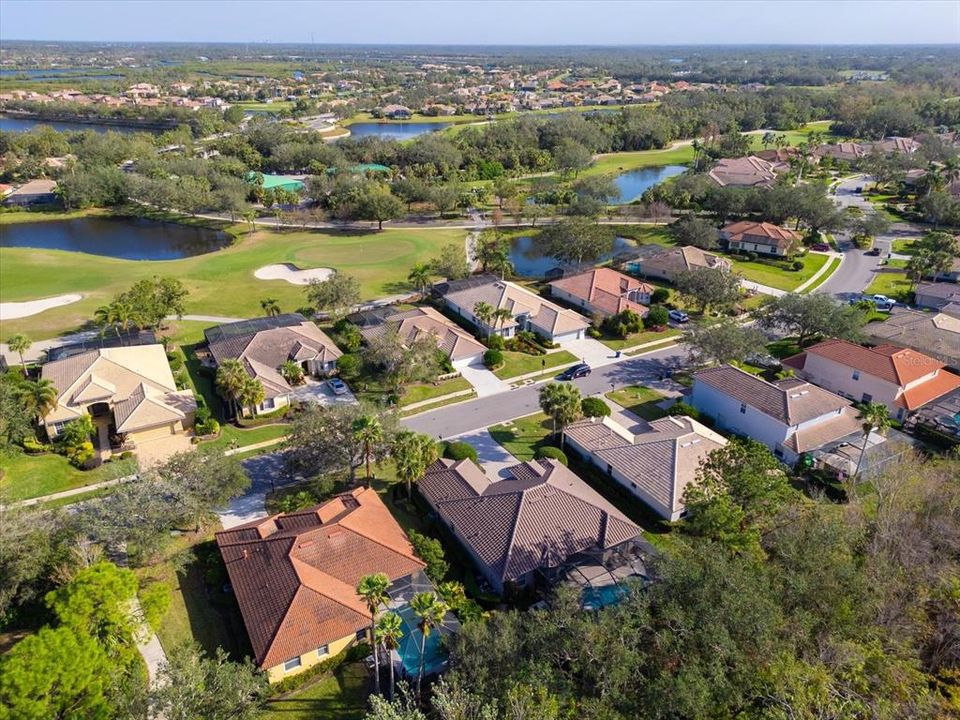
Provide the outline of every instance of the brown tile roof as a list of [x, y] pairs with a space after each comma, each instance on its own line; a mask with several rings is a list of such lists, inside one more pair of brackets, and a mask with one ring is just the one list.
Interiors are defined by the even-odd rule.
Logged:
[[439, 347], [453, 362], [485, 353], [486, 347], [466, 331], [453, 323], [432, 307], [418, 307], [412, 309], [385, 316], [380, 324], [372, 325], [361, 329], [361, 334], [370, 342], [383, 337], [391, 327], [395, 329], [402, 342], [408, 344], [425, 335], [433, 335]]
[[806, 349], [806, 353], [822, 357], [897, 385], [904, 386], [929, 374], [943, 367], [943, 363], [918, 351], [888, 344], [869, 348], [842, 339], [832, 339], [821, 342]]
[[[527, 313], [534, 324], [553, 334], [561, 334], [589, 327], [589, 321], [574, 311], [560, 307], [554, 303], [510, 282], [493, 279], [487, 283], [448, 293], [444, 297], [450, 302], [472, 313], [477, 302], [486, 302], [495, 308], [507, 308], [516, 316]], [[509, 323], [500, 327], [510, 327]]]
[[267, 399], [290, 393], [291, 388], [277, 370], [288, 360], [304, 361], [309, 360], [325, 363], [335, 361], [343, 354], [328, 336], [312, 322], [305, 320], [298, 324], [284, 327], [277, 327], [246, 334], [225, 337], [209, 342], [209, 349], [218, 365], [227, 359], [239, 359], [251, 377], [255, 377], [263, 384]]
[[928, 353], [951, 365], [960, 367], [960, 318], [941, 313], [919, 312], [895, 307], [888, 319], [883, 322], [869, 324], [865, 329], [870, 338], [878, 342], [893, 342]]
[[730, 269], [731, 265], [730, 261], [715, 254], [692, 246], [684, 246], [677, 248], [669, 248], [643, 261], [643, 268], [658, 270], [673, 273], [700, 268]]
[[730, 365], [723, 365], [694, 373], [695, 380], [706, 384], [786, 425], [794, 425], [814, 419], [851, 405], [850, 401], [807, 382], [797, 379], [788, 379], [772, 383]]
[[847, 406], [840, 413], [810, 427], [799, 430], [786, 439], [783, 444], [797, 453], [807, 452], [819, 448], [824, 445], [861, 432], [862, 428], [857, 412], [854, 408]]
[[550, 287], [560, 289], [580, 299], [584, 300], [601, 311], [613, 315], [627, 309], [632, 310], [645, 317], [649, 308], [629, 297], [639, 294], [651, 295], [657, 288], [610, 268], [596, 268], [589, 271], [560, 279], [550, 283]]
[[457, 462], [443, 459], [435, 462], [417, 484], [421, 493], [481, 561], [502, 581], [517, 579], [540, 567], [558, 567], [569, 557], [589, 549], [614, 547], [640, 535], [642, 530], [566, 467], [552, 460], [530, 461], [509, 468], [510, 478], [491, 482], [469, 459]]
[[709, 172], [709, 177], [721, 186], [765, 186], [772, 185], [776, 178], [776, 170], [774, 164], [755, 156], [749, 156], [738, 158], [728, 158], [719, 160]]
[[682, 496], [687, 485], [693, 480], [702, 460], [712, 451], [726, 445], [727, 440], [689, 417], [668, 417], [650, 423], [649, 431], [634, 434], [610, 418], [583, 420], [567, 427], [566, 435], [633, 482], [651, 498], [673, 513], [683, 509]]
[[765, 244], [780, 248], [789, 248], [800, 241], [801, 237], [798, 233], [771, 223], [744, 220], [725, 226], [721, 232], [729, 241], [738, 242], [746, 241], [761, 244]]
[[394, 582], [421, 569], [426, 565], [416, 557], [404, 533], [374, 490], [358, 488], [312, 509], [270, 516], [215, 534], [258, 664], [266, 669], [367, 627], [370, 614], [354, 590], [362, 576], [382, 571]]

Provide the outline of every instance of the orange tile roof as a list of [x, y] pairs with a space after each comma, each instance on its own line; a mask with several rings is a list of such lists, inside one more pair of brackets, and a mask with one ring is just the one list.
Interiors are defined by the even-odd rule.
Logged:
[[904, 406], [909, 410], [913, 410], [960, 387], [960, 376], [941, 369], [935, 377], [914, 387], [905, 390], [897, 400], [898, 404]]
[[604, 312], [615, 314], [629, 308], [642, 316], [646, 316], [648, 307], [629, 298], [628, 294], [635, 292], [650, 295], [657, 290], [654, 286], [631, 277], [610, 268], [598, 268], [561, 279], [550, 283], [551, 287], [555, 287], [594, 305]]
[[732, 241], [739, 242], [749, 237], [750, 241], [765, 240], [770, 244], [779, 247], [785, 247], [797, 242], [802, 238], [798, 233], [771, 223], [750, 221], [743, 220], [726, 226], [721, 230]]
[[393, 582], [420, 570], [426, 565], [416, 557], [404, 533], [374, 490], [357, 488], [312, 509], [267, 517], [215, 534], [258, 664], [266, 669], [364, 628], [369, 624], [368, 610], [354, 590], [362, 576], [383, 571]]
[[845, 340], [831, 339], [817, 344], [806, 349], [806, 353], [820, 356], [901, 386], [906, 385], [944, 367], [944, 363], [915, 350], [887, 344], [869, 348]]

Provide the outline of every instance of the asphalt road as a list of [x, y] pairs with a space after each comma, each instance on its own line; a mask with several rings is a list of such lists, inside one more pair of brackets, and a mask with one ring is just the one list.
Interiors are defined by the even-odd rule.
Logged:
[[[409, 428], [439, 439], [443, 439], [540, 411], [538, 399], [539, 384], [524, 386], [511, 391], [445, 407], [405, 419], [402, 423]], [[678, 367], [687, 355], [686, 347], [679, 345], [595, 369], [588, 377], [573, 381], [585, 397], [610, 390], [612, 386], [619, 387], [632, 384], [645, 384], [655, 387], [663, 371], [669, 367]]]

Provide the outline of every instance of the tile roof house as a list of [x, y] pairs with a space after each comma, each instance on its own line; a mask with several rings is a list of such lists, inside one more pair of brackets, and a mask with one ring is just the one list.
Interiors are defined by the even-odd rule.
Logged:
[[4, 204], [13, 205], [29, 205], [54, 202], [55, 198], [54, 192], [57, 184], [54, 180], [42, 179], [28, 181], [5, 195]]
[[337, 360], [342, 354], [333, 341], [313, 323], [296, 312], [272, 317], [257, 318], [211, 327], [204, 331], [210, 354], [217, 367], [226, 359], [238, 359], [249, 375], [262, 383], [266, 398], [257, 411], [269, 410], [289, 405], [292, 388], [280, 374], [280, 368], [288, 359], [299, 363], [306, 374], [317, 376], [330, 373], [335, 369]]
[[371, 614], [355, 589], [363, 575], [385, 573], [395, 585], [421, 573], [426, 564], [417, 558], [407, 537], [374, 490], [357, 488], [310, 509], [265, 517], [216, 533], [216, 538], [250, 641], [256, 664], [266, 671], [272, 683], [333, 657], [359, 640], [367, 640]]
[[841, 142], [834, 144], [828, 144], [819, 146], [815, 151], [815, 155], [820, 158], [829, 157], [835, 160], [847, 162], [854, 162], [864, 157], [868, 152], [869, 148], [861, 144], [852, 142]]
[[795, 464], [801, 455], [860, 432], [860, 422], [851, 401], [801, 379], [791, 378], [772, 383], [730, 365], [723, 365], [694, 373], [694, 383], [690, 402], [700, 412], [713, 419], [717, 428], [753, 439], [767, 446], [774, 455], [790, 466]]
[[[547, 300], [513, 283], [491, 278], [488, 282], [451, 291], [443, 295], [444, 302], [455, 312], [486, 332], [511, 337], [518, 331], [527, 330], [536, 332], [553, 341], [560, 341], [583, 338], [589, 321], [581, 315]], [[476, 305], [482, 301], [496, 309], [505, 308], [510, 311], [512, 319], [492, 327], [476, 318], [473, 311]]]
[[792, 254], [797, 248], [801, 241], [801, 234], [771, 223], [745, 220], [726, 225], [720, 231], [720, 238], [728, 243], [729, 249], [744, 252], [752, 252], [780, 256], [786, 256]]
[[748, 156], [739, 158], [727, 158], [718, 160], [708, 174], [709, 178], [722, 187], [732, 186], [741, 187], [770, 187], [775, 182], [778, 170], [784, 169], [782, 164], [775, 164], [755, 156]]
[[616, 552], [629, 549], [641, 534], [641, 529], [566, 467], [554, 460], [536, 460], [512, 466], [506, 479], [491, 480], [469, 459], [458, 461], [441, 459], [433, 463], [417, 484], [418, 491], [471, 557], [479, 570], [499, 594], [509, 585], [527, 586], [539, 578], [552, 582], [558, 578], [565, 566], [576, 561], [578, 556], [599, 555], [608, 560]]
[[589, 271], [560, 279], [550, 283], [551, 295], [582, 308], [586, 312], [608, 317], [628, 309], [637, 313], [642, 317], [646, 316], [652, 295], [657, 288], [610, 268], [596, 268]]
[[643, 254], [638, 258], [625, 263], [626, 270], [645, 276], [664, 279], [672, 282], [678, 273], [699, 268], [717, 269], [726, 272], [731, 271], [732, 265], [729, 260], [713, 253], [691, 246], [669, 248], [664, 247], [647, 254]]
[[939, 310], [960, 308], [960, 286], [952, 283], [942, 282], [930, 282], [917, 285], [914, 292], [916, 306]]
[[626, 428], [610, 417], [587, 419], [566, 427], [566, 443], [650, 507], [661, 517], [671, 521], [679, 519], [684, 512], [683, 493], [688, 484], [694, 480], [701, 463], [709, 453], [727, 444], [726, 439], [693, 419], [683, 416], [668, 416], [649, 423], [649, 430], [640, 427]]
[[912, 348], [936, 358], [960, 372], [960, 312], [956, 316], [945, 313], [920, 312], [901, 308], [894, 308], [884, 322], [868, 324], [865, 329], [868, 339], [878, 344], [891, 343]]
[[888, 154], [892, 153], [911, 154], [915, 152], [921, 147], [920, 143], [912, 138], [906, 137], [889, 136], [879, 141], [872, 143], [871, 147]]
[[944, 370], [944, 363], [918, 351], [888, 344], [869, 348], [844, 340], [830, 339], [809, 347], [803, 353], [784, 360], [784, 364], [795, 369], [797, 375], [821, 387], [859, 402], [877, 402], [885, 404], [893, 417], [901, 421], [909, 411], [913, 411], [925, 404], [960, 387], [960, 376]]
[[154, 344], [124, 347], [114, 347], [88, 351], [46, 363], [42, 366], [41, 377], [51, 381], [58, 394], [57, 407], [42, 419], [50, 439], [55, 438], [67, 423], [84, 415], [91, 415], [100, 435], [101, 457], [108, 456], [111, 437], [124, 437], [126, 441], [135, 444], [149, 440], [167, 438], [172, 435], [185, 435], [192, 426], [196, 409], [196, 400], [191, 390], [178, 390], [163, 345]]
[[430, 335], [434, 337], [438, 346], [449, 358], [456, 369], [481, 361], [486, 347], [467, 332], [446, 318], [434, 308], [424, 306], [398, 312], [392, 308], [382, 308], [380, 312], [362, 313], [361, 333], [368, 343], [374, 342], [383, 337], [391, 330], [395, 330], [401, 342], [407, 345], [420, 337]]

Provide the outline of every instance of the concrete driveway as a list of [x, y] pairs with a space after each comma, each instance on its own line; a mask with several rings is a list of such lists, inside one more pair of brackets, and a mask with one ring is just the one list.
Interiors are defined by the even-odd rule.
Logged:
[[567, 340], [560, 343], [561, 348], [568, 351], [577, 357], [579, 361], [587, 363], [592, 368], [614, 363], [620, 360], [616, 356], [616, 351], [612, 350], [602, 343], [592, 338], [584, 338], [580, 339]]
[[242, 462], [244, 469], [251, 480], [251, 486], [244, 495], [230, 501], [227, 507], [216, 511], [224, 530], [266, 516], [265, 495], [275, 487], [279, 487], [299, 480], [285, 477], [282, 473], [284, 462], [284, 452], [276, 452], [251, 457]]
[[460, 369], [461, 374], [473, 387], [479, 397], [481, 398], [510, 390], [510, 386], [498, 378], [494, 373], [489, 370], [480, 362]]
[[456, 437], [457, 441], [467, 442], [477, 450], [478, 459], [488, 477], [503, 479], [509, 476], [507, 468], [519, 464], [519, 460], [505, 450], [490, 434], [486, 429], [480, 429]]
[[325, 405], [346, 404], [356, 404], [357, 400], [349, 388], [346, 393], [339, 395], [334, 394], [326, 381], [319, 381], [309, 377], [304, 384], [293, 389], [291, 397], [305, 403], [311, 402]]

